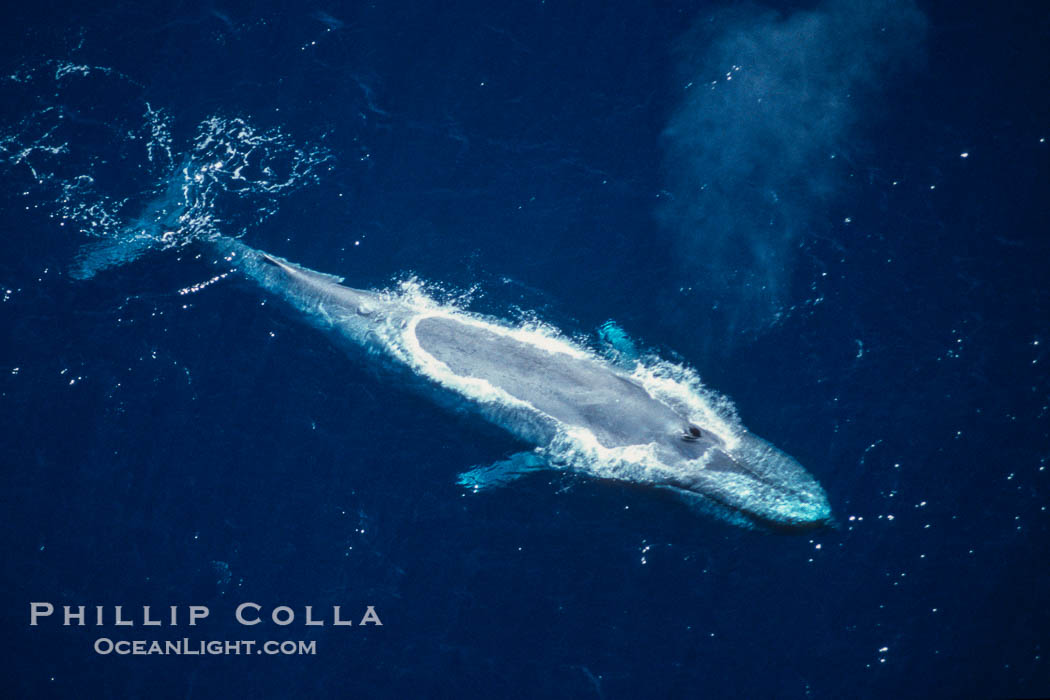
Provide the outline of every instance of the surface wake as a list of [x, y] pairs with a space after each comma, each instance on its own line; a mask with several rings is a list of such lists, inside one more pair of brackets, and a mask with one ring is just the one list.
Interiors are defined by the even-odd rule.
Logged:
[[317, 180], [334, 158], [322, 147], [297, 145], [281, 128], [261, 129], [243, 116], [208, 115], [182, 138], [171, 112], [144, 100], [140, 85], [113, 69], [50, 61], [36, 68], [24, 68], [0, 80], [0, 87], [8, 99], [20, 99], [29, 107], [14, 126], [0, 136], [0, 166], [26, 183], [27, 194], [34, 190], [40, 200], [55, 202], [47, 216], [85, 241], [69, 269], [70, 277], [87, 280], [103, 270], [130, 262], [149, 251], [179, 247], [200, 239], [220, 235], [238, 237], [275, 214], [282, 198]]

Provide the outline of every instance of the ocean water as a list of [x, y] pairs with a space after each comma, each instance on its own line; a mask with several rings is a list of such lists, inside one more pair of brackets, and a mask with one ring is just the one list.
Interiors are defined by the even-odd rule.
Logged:
[[[9, 7], [0, 52], [0, 208], [0, 370], [5, 694], [14, 697], [364, 696], [369, 697], [1034, 697], [1050, 695], [1049, 630], [1050, 338], [1047, 66], [1050, 13], [1038, 4], [827, 2], [798, 4], [464, 3], [421, 5], [290, 3], [34, 3]], [[500, 489], [469, 494], [456, 475], [521, 451], [523, 444], [473, 415], [429, 403], [203, 253], [201, 239], [220, 233], [370, 289], [414, 280], [435, 297], [516, 322], [541, 321], [598, 350], [602, 325], [612, 319], [643, 352], [691, 367], [756, 432], [797, 458], [827, 490], [835, 524], [799, 535], [747, 530], [699, 514], [655, 489], [561, 471], [537, 473]], [[97, 640], [182, 640], [314, 641], [316, 654], [131, 655], [96, 653]], [[238, 625], [233, 612], [244, 601], [262, 605], [260, 625]], [[87, 606], [85, 626], [61, 624], [62, 605]], [[141, 605], [165, 621], [176, 605], [179, 625], [143, 626]], [[51, 602], [56, 614], [30, 625], [31, 603]], [[278, 605], [296, 612], [288, 627], [268, 618]], [[209, 618], [189, 627], [189, 605], [208, 606]], [[383, 625], [356, 625], [372, 605]], [[331, 625], [336, 604], [355, 625]], [[114, 605], [137, 624], [115, 626]], [[303, 625], [307, 605], [326, 625]]]

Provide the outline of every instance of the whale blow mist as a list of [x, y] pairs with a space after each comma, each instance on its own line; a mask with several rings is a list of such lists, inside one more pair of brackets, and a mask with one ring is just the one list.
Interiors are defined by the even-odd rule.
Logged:
[[737, 332], [757, 332], [775, 323], [794, 302], [791, 287], [799, 246], [813, 233], [828, 228], [829, 207], [844, 174], [846, 156], [861, 138], [866, 109], [904, 65], [917, 62], [926, 20], [911, 2], [830, 0], [812, 9], [787, 15], [753, 6], [701, 16], [677, 47], [680, 69], [676, 84], [683, 92], [663, 134], [666, 194], [657, 216], [675, 243], [683, 289], [693, 294], [711, 324], [709, 336], [731, 337]]

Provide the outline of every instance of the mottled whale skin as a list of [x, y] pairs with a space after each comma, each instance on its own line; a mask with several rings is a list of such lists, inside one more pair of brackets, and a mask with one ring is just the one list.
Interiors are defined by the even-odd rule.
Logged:
[[701, 509], [741, 526], [801, 530], [822, 526], [832, 518], [827, 498], [819, 483], [791, 457], [742, 428], [714, 421], [705, 426], [683, 406], [658, 396], [629, 371], [568, 342], [524, 331], [505, 323], [448, 307], [407, 303], [403, 297], [346, 287], [340, 279], [256, 250], [236, 240], [224, 238], [212, 242], [226, 262], [303, 313], [309, 321], [421, 378], [423, 385], [473, 407], [480, 414], [538, 449], [474, 472], [463, 484], [476, 487], [506, 482], [532, 469], [553, 466], [669, 490]]

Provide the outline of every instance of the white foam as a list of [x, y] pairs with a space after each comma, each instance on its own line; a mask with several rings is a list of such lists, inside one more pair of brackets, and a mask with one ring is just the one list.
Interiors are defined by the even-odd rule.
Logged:
[[705, 387], [695, 370], [682, 365], [659, 359], [648, 359], [649, 364], [639, 362], [631, 376], [654, 397], [673, 407], [692, 422], [717, 435], [725, 444], [730, 452], [739, 446], [741, 434], [744, 430], [729, 399]]
[[[654, 398], [670, 406], [686, 419], [717, 435], [731, 451], [740, 444], [740, 436], [744, 431], [728, 399], [704, 387], [695, 371], [684, 366], [655, 358], [639, 361], [631, 374], [623, 373], [589, 347], [567, 338], [550, 325], [534, 320], [513, 324], [467, 312], [454, 301], [442, 303], [417, 280], [407, 280], [396, 290], [385, 294], [385, 299], [408, 311], [407, 319], [383, 324], [377, 333], [385, 349], [416, 372], [441, 386], [502, 415], [526, 412], [551, 420], [558, 428], [550, 444], [540, 446], [553, 466], [572, 467], [600, 477], [624, 479], [637, 482], [666, 482], [675, 470], [659, 453], [662, 448], [655, 443], [606, 448], [587, 428], [555, 422], [528, 402], [515, 397], [484, 379], [459, 375], [421, 347], [415, 332], [419, 323], [426, 318], [445, 318], [491, 332], [543, 350], [597, 363], [639, 384]], [[698, 462], [693, 468], [703, 468]]]

